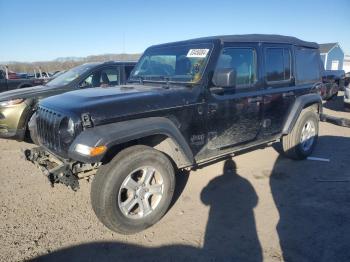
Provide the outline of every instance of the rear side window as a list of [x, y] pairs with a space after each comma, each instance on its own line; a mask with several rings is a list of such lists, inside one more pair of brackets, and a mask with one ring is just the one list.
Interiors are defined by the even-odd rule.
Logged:
[[257, 58], [255, 49], [251, 48], [225, 48], [221, 54], [218, 61], [216, 69], [231, 68], [236, 71], [236, 87], [241, 88], [247, 88], [253, 85], [256, 81], [257, 62]]
[[302, 83], [313, 82], [319, 80], [321, 76], [320, 69], [320, 58], [317, 50], [315, 49], [303, 48], [298, 48], [296, 51], [296, 64], [297, 80]]
[[266, 78], [267, 82], [273, 82], [290, 80], [291, 78], [291, 53], [289, 49], [287, 48], [266, 48], [265, 58]]

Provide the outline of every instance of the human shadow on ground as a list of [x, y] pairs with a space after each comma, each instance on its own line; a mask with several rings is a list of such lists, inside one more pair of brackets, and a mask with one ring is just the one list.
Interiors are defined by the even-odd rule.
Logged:
[[182, 245], [175, 245], [155, 247], [150, 248], [137, 245], [114, 242], [94, 242], [66, 248], [55, 251], [49, 254], [38, 257], [31, 261], [149, 261], [252, 261], [257, 262], [262, 261], [262, 251], [258, 238], [255, 223], [253, 209], [258, 204], [258, 198], [251, 184], [244, 178], [237, 174], [236, 165], [233, 160], [229, 159], [225, 161], [223, 171], [221, 175], [215, 177], [203, 190], [201, 194], [201, 199], [205, 204], [210, 206], [209, 218], [206, 230], [205, 239], [203, 248], [197, 248], [192, 246]]

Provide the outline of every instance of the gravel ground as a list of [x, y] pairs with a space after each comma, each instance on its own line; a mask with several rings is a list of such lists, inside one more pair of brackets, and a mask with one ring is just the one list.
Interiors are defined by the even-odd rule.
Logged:
[[[111, 232], [98, 221], [91, 208], [89, 194], [91, 184], [87, 181], [82, 181], [80, 190], [76, 193], [62, 185], [51, 188], [45, 179], [36, 168], [21, 157], [21, 150], [31, 146], [27, 144], [4, 140], [0, 140], [0, 261], [20, 261], [33, 259], [40, 261], [141, 261], [263, 261], [350, 261], [350, 129], [321, 122], [319, 142], [313, 156], [327, 158], [331, 162], [309, 161], [292, 161], [279, 156], [277, 147], [270, 147], [239, 155], [233, 158], [178, 177], [178, 186], [175, 203], [162, 220], [152, 227], [138, 234], [126, 236]], [[350, 118], [350, 113], [341, 112], [341, 97], [326, 104], [326, 112], [330, 114]]]

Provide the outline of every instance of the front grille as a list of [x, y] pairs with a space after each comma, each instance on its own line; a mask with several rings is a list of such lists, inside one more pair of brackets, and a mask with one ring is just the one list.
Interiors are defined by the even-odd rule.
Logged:
[[37, 111], [37, 116], [36, 121], [37, 125], [38, 139], [41, 144], [49, 149], [54, 151], [56, 153], [60, 153], [64, 150], [64, 146], [60, 138], [59, 130], [60, 124], [64, 117], [63, 115], [59, 113], [49, 109], [43, 107], [39, 107]]

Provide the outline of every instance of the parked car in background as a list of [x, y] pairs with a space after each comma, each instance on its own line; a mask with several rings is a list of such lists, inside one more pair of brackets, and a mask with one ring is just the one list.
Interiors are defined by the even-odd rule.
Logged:
[[33, 118], [31, 129], [35, 130], [40, 147], [25, 151], [26, 158], [41, 167], [52, 183], [63, 183], [75, 189], [79, 187], [79, 178], [95, 175], [91, 187], [91, 201], [93, 209], [101, 222], [113, 231], [126, 234], [138, 232], [156, 223], [166, 212], [171, 202], [174, 191], [176, 170], [197, 167], [231, 155], [235, 152], [280, 140], [285, 155], [294, 159], [304, 159], [312, 153], [317, 141], [319, 117], [322, 111], [322, 102], [318, 91], [322, 84], [322, 68], [318, 44], [304, 41], [291, 37], [271, 35], [238, 35], [210, 37], [153, 46], [146, 50], [130, 76], [128, 85], [107, 89], [94, 89], [74, 91], [42, 100]]
[[38, 78], [50, 78], [51, 76], [49, 73], [45, 72], [39, 72], [35, 74], [35, 77]]
[[[101, 62], [99, 63], [90, 63], [78, 66], [59, 75], [44, 85], [35, 87], [10, 91], [0, 94], [0, 138], [15, 139], [21, 142], [28, 134], [28, 121], [35, 111], [37, 103], [42, 99], [51, 96], [74, 90], [95, 87], [106, 87], [118, 85], [125, 83], [136, 62]], [[33, 136], [31, 137], [35, 140]]]
[[323, 79], [324, 84], [325, 82], [325, 87], [326, 87], [324, 92], [322, 95], [323, 100], [329, 100], [338, 94], [339, 91], [343, 91], [344, 90], [345, 82], [345, 74], [344, 70], [325, 70], [324, 72]]
[[344, 104], [345, 110], [350, 111], [350, 72], [347, 72], [345, 75], [345, 83], [344, 100]]
[[28, 74], [29, 73], [16, 73], [19, 79], [26, 79], [30, 78]]
[[345, 84], [344, 82], [345, 87], [349, 86], [350, 82], [350, 72], [346, 72], [348, 73], [345, 73]]
[[0, 93], [3, 92], [15, 89], [20, 89], [39, 85], [45, 82], [43, 79], [36, 79], [20, 78], [20, 76], [15, 73], [10, 73], [6, 67], [0, 67]]

